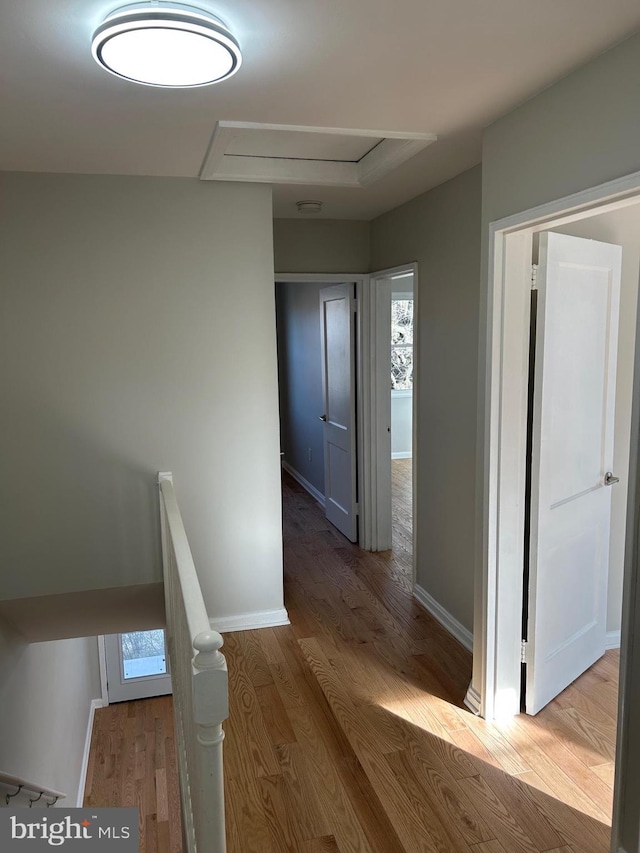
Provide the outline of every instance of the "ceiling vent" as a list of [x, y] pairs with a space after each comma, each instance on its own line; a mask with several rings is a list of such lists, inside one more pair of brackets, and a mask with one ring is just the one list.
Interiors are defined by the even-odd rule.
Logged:
[[316, 200], [303, 200], [296, 202], [298, 213], [305, 215], [309, 215], [320, 214], [322, 210], [323, 202]]

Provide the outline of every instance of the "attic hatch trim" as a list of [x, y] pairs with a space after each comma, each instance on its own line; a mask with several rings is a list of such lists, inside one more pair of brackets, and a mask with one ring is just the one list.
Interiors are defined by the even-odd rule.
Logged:
[[[239, 122], [217, 121], [199, 176], [201, 180], [245, 181], [278, 184], [298, 184], [345, 187], [366, 187], [384, 176], [437, 140], [436, 134], [390, 131], [364, 130]], [[227, 150], [232, 141], [244, 132], [257, 130], [318, 134], [379, 140], [358, 160], [316, 159], [300, 157], [278, 157], [229, 154]]]

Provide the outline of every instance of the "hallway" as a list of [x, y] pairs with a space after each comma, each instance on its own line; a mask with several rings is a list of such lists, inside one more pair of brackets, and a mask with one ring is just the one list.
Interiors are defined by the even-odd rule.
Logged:
[[367, 554], [349, 543], [326, 522], [318, 505], [292, 480], [285, 477], [285, 589], [292, 626], [227, 635], [225, 645], [231, 680], [231, 718], [227, 727], [226, 758], [230, 852], [291, 851], [493, 853], [556, 851], [566, 853], [604, 853], [608, 850], [615, 729], [616, 653], [610, 653], [578, 682], [535, 719], [522, 716], [507, 724], [488, 726], [461, 707], [470, 676], [472, 657], [411, 598], [411, 570], [402, 553]]
[[[608, 853], [615, 732], [617, 653], [611, 652], [534, 719], [523, 715], [505, 724], [489, 726], [461, 706], [471, 673], [471, 656], [412, 599], [410, 566], [402, 552], [364, 553], [328, 525], [318, 504], [288, 476], [284, 478], [285, 588], [291, 626], [226, 634], [224, 650], [229, 664], [231, 708], [226, 728], [225, 763], [228, 853], [542, 853]], [[153, 816], [154, 804], [166, 802], [158, 786], [157, 759], [124, 757], [121, 745], [123, 730], [147, 731], [146, 742], [152, 750], [157, 722], [133, 723], [130, 716], [147, 712], [122, 705], [96, 712], [104, 721], [99, 750], [88, 781], [86, 802], [101, 806], [127, 788], [153, 811], [145, 820], [146, 843], [141, 853], [179, 853], [174, 822], [154, 833], [163, 821]], [[144, 781], [128, 782], [114, 764], [126, 760], [130, 771], [145, 764]], [[99, 780], [104, 771], [124, 780], [115, 787]], [[168, 746], [167, 729], [157, 742]]]

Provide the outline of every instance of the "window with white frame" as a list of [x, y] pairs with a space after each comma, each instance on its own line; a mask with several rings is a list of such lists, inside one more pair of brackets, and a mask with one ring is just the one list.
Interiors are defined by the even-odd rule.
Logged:
[[413, 390], [413, 294], [393, 294], [391, 306], [391, 386], [392, 390]]

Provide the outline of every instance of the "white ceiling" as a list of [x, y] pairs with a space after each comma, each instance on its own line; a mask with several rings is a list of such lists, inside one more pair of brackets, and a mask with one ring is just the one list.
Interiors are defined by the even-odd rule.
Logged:
[[235, 77], [217, 86], [190, 90], [165, 90], [138, 86], [108, 75], [93, 62], [89, 47], [92, 31], [121, 0], [0, 0], [0, 169], [175, 176], [197, 176], [217, 120], [436, 133], [438, 141], [368, 188], [274, 187], [275, 215], [295, 217], [295, 200], [322, 197], [325, 217], [369, 219], [480, 162], [482, 128], [506, 111], [640, 27], [639, 0], [388, 0], [203, 0], [199, 2], [223, 19], [237, 35], [243, 50], [243, 67]]

